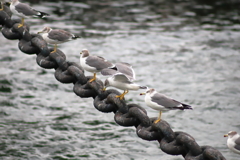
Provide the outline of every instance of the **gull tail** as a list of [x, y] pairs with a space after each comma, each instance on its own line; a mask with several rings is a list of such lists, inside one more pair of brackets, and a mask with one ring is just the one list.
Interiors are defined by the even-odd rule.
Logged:
[[192, 109], [192, 106], [185, 104], [181, 103], [181, 106], [173, 107], [176, 109], [184, 110], [185, 109]]
[[73, 39], [81, 38], [81, 36], [75, 35], [73, 35], [72, 38]]
[[192, 106], [186, 104], [182, 104], [183, 108], [183, 110], [186, 109], [192, 109]]
[[49, 14], [44, 12], [38, 11], [37, 12], [37, 16], [41, 18], [43, 18], [47, 16], [49, 16]]

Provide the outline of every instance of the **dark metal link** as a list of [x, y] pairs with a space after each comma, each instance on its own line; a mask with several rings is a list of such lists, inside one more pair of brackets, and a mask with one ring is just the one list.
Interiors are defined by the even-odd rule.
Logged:
[[19, 42], [18, 46], [21, 51], [27, 54], [32, 55], [30, 54], [35, 54], [40, 51], [39, 50], [39, 49], [34, 46], [33, 47], [31, 41], [27, 41], [23, 39], [22, 38]]
[[21, 37], [21, 36], [18, 32], [14, 32], [12, 28], [9, 28], [5, 26], [3, 26], [2, 31], [2, 35], [3, 33], [4, 37], [10, 40], [20, 39]]
[[206, 160], [225, 160], [225, 159], [219, 151], [210, 146], [203, 146], [201, 147], [203, 151], [203, 159]]
[[123, 114], [123, 113], [118, 111], [118, 112], [115, 113], [115, 117], [114, 118], [117, 123], [122, 126], [133, 126], [137, 127], [140, 123], [141, 124], [144, 126], [150, 126], [151, 124], [150, 120], [145, 109], [135, 104], [129, 104], [127, 105], [129, 109], [127, 113]]
[[9, 8], [10, 7], [4, 7], [4, 11], [0, 11], [0, 25], [4, 25], [9, 28], [11, 28], [13, 26], [14, 22], [14, 21], [11, 20], [11, 12]]
[[96, 97], [97, 94], [90, 88], [88, 84], [82, 84], [81, 81], [77, 81], [79, 82], [76, 82], [73, 88], [74, 93], [82, 98], [86, 98], [93, 97], [93, 98]]
[[42, 36], [37, 34], [32, 34], [33, 36], [32, 40], [31, 38], [32, 45], [39, 49], [39, 52], [36, 53], [39, 54], [37, 53], [41, 54], [41, 56], [45, 57], [49, 56], [50, 52], [48, 48], [47, 42], [43, 40]]
[[47, 69], [55, 69], [55, 78], [62, 83], [74, 83], [73, 92], [77, 95], [83, 98], [87, 98], [92, 97], [94, 100], [93, 104], [96, 109], [102, 112], [111, 112], [115, 113], [114, 120], [115, 118], [116, 123], [122, 126], [135, 126], [137, 135], [141, 138], [148, 141], [157, 140], [159, 143], [161, 148], [165, 153], [173, 155], [182, 155], [187, 160], [226, 160], [218, 150], [208, 146], [199, 146], [196, 142], [193, 137], [186, 133], [182, 132], [174, 132], [166, 121], [162, 120], [156, 124], [152, 122], [157, 118], [149, 118], [145, 109], [135, 104], [126, 104], [125, 99], [121, 100], [115, 96], [122, 94], [114, 89], [103, 91], [103, 82], [97, 79], [97, 80], [90, 83], [89, 79], [93, 78], [84, 76], [84, 71], [77, 63], [71, 62], [67, 62], [65, 54], [59, 49], [55, 53], [50, 53], [53, 49], [49, 49], [46, 43], [40, 35], [34, 34], [30, 34], [28, 26], [18, 28], [17, 25], [18, 21], [11, 20], [11, 14], [9, 11], [8, 7], [4, 7], [4, 11], [0, 11], [0, 23], [3, 27], [1, 31], [4, 37], [11, 40], [15, 39], [19, 39], [19, 49], [23, 52], [29, 54], [36, 54], [37, 56], [36, 60], [38, 65]]
[[109, 113], [107, 112], [112, 112], [116, 113], [118, 107], [117, 106], [115, 103], [110, 103], [107, 101], [107, 97], [111, 94], [118, 95], [122, 94], [116, 90], [110, 89], [111, 90], [107, 90], [103, 92], [102, 92], [95, 97], [94, 102], [94, 107], [98, 110], [102, 112]]
[[160, 141], [162, 137], [161, 133], [160, 133], [155, 130], [154, 130], [152, 126], [148, 126], [148, 127], [141, 124], [139, 124], [136, 129], [136, 132], [139, 137], [145, 140], [151, 141], [156, 140]]

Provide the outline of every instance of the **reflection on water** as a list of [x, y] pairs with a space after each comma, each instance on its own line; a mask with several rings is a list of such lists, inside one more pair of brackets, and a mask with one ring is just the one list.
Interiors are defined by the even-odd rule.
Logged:
[[[230, 3], [225, 1], [166, 1], [162, 0], [150, 1], [92, 1], [64, 2], [45, 1], [38, 4], [33, 4], [34, 8], [52, 14], [46, 20], [34, 19], [26, 19], [27, 23], [31, 24], [31, 32], [37, 32], [45, 26], [65, 29], [82, 34], [82, 39], [63, 44], [58, 47], [65, 53], [69, 61], [79, 62], [79, 52], [84, 48], [88, 48], [92, 54], [102, 56], [113, 62], [123, 61], [132, 64], [136, 72], [137, 78], [137, 83], [146, 85], [174, 98], [192, 105], [195, 108], [191, 111], [171, 111], [163, 114], [163, 119], [167, 120], [175, 131], [184, 131], [192, 135], [200, 145], [209, 145], [216, 148], [228, 159], [237, 160], [237, 155], [229, 151], [226, 145], [226, 140], [222, 136], [232, 129], [240, 132], [240, 123], [233, 121], [239, 117], [240, 93], [239, 82], [240, 78], [239, 63], [240, 65], [239, 50], [240, 35], [239, 28], [239, 2], [235, 1]], [[23, 54], [17, 48], [17, 41], [10, 41], [0, 36], [1, 53], [0, 60], [0, 121], [1, 125], [0, 138], [0, 156], [4, 159], [111, 159], [153, 159], [176, 160], [184, 159], [180, 156], [171, 156], [160, 151], [158, 142], [148, 142], [137, 137], [134, 127], [121, 127], [114, 122], [112, 113], [102, 113], [96, 110], [93, 106], [91, 98], [81, 99], [72, 92], [72, 84], [62, 84], [54, 79], [54, 70], [41, 69], [35, 62], [36, 57]], [[157, 112], [145, 106], [143, 99], [138, 92], [132, 91], [126, 97], [127, 101], [138, 104], [145, 107], [150, 117], [157, 116]], [[103, 81], [105, 77], [99, 76]]]

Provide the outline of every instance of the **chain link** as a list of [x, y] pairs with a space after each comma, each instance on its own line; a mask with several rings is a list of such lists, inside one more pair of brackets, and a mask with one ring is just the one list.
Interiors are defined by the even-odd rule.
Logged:
[[66, 61], [66, 57], [64, 53], [58, 49], [57, 52], [49, 53], [54, 49], [48, 49], [47, 44], [39, 34], [29, 34], [29, 27], [25, 26], [20, 28], [16, 27], [20, 20], [11, 20], [11, 14], [9, 11], [8, 7], [4, 7], [4, 11], [0, 11], [0, 25], [2, 25], [2, 29], [1, 31], [4, 37], [10, 40], [19, 39], [19, 49], [26, 54], [36, 54], [37, 56], [36, 60], [38, 65], [46, 69], [55, 69], [55, 78], [62, 83], [74, 83], [73, 92], [81, 98], [92, 97], [94, 100], [94, 107], [101, 112], [111, 112], [115, 113], [114, 119], [116, 123], [122, 126], [134, 126], [136, 129], [136, 134], [142, 139], [150, 141], [156, 140], [159, 142], [161, 150], [166, 153], [172, 155], [182, 155], [187, 160], [225, 160], [222, 154], [217, 150], [209, 146], [199, 146], [191, 135], [184, 132], [174, 132], [166, 121], [162, 120], [156, 124], [152, 122], [157, 118], [149, 118], [145, 109], [137, 104], [126, 104], [126, 100], [121, 100], [115, 96], [120, 94], [117, 90], [113, 89], [102, 91], [103, 87], [103, 82], [98, 79], [89, 84], [88, 80], [92, 77], [86, 77], [84, 74], [84, 70], [77, 63]]

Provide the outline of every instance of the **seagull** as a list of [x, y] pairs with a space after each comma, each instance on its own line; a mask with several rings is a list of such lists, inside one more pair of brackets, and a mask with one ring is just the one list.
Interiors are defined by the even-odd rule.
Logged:
[[151, 108], [159, 111], [159, 115], [157, 120], [155, 120], [155, 124], [161, 121], [161, 117], [162, 111], [165, 111], [178, 109], [182, 110], [187, 109], [192, 109], [192, 107], [186, 104], [184, 104], [175, 100], [160, 93], [151, 88], [152, 89], [148, 89], [145, 93], [140, 93], [140, 95], [145, 95], [145, 102], [147, 106], [151, 107]]
[[225, 134], [224, 137], [228, 137], [227, 141], [227, 145], [229, 149], [238, 154], [240, 154], [240, 135], [235, 131], [231, 131], [229, 132], [227, 133], [229, 134]]
[[120, 95], [117, 95], [116, 98], [119, 98], [121, 100], [123, 99], [125, 95], [130, 91], [128, 90], [135, 90], [144, 89], [148, 88], [145, 86], [141, 86], [132, 82], [127, 76], [128, 75], [126, 75], [122, 73], [116, 73], [116, 74], [106, 79], [104, 83], [105, 88], [103, 90], [105, 91], [108, 86], [111, 86], [125, 91]]
[[53, 53], [57, 51], [57, 44], [63, 43], [69, 41], [74, 40], [78, 38], [80, 38], [80, 36], [75, 35], [67, 31], [59, 29], [53, 29], [49, 27], [44, 27], [42, 31], [38, 32], [38, 34], [41, 34], [43, 38], [46, 42], [50, 44], [54, 44], [54, 50], [50, 53]]
[[88, 50], [87, 49], [83, 49], [81, 53], [79, 54], [81, 54], [80, 59], [80, 64], [85, 71], [86, 69], [86, 71], [94, 73], [94, 75], [92, 79], [91, 78], [89, 82], [92, 82], [96, 80], [96, 73], [101, 71], [102, 69], [110, 67], [113, 67], [113, 64], [110, 62], [109, 62], [103, 58], [104, 57], [90, 55]]
[[144, 89], [148, 88], [145, 86], [141, 86], [133, 82], [135, 79], [135, 73], [131, 65], [127, 63], [123, 62], [118, 62], [120, 63], [116, 63], [114, 67], [110, 68], [103, 69], [101, 72], [102, 75], [106, 76], [111, 75], [111, 77], [107, 78], [104, 83], [104, 87], [105, 86], [103, 90], [105, 91], [108, 86], [111, 86], [120, 89], [125, 91], [120, 95], [117, 95], [116, 98], [118, 98], [121, 100], [123, 99], [125, 95], [130, 91], [128, 90], [135, 90]]
[[44, 17], [49, 15], [49, 14], [42, 12], [36, 10], [30, 7], [28, 4], [22, 3], [17, 0], [12, 0], [11, 4], [10, 5], [10, 9], [12, 13], [22, 18], [21, 20], [21, 24], [18, 25], [18, 28], [22, 27], [24, 24], [24, 19], [30, 17], [36, 16], [41, 18], [45, 18]]

